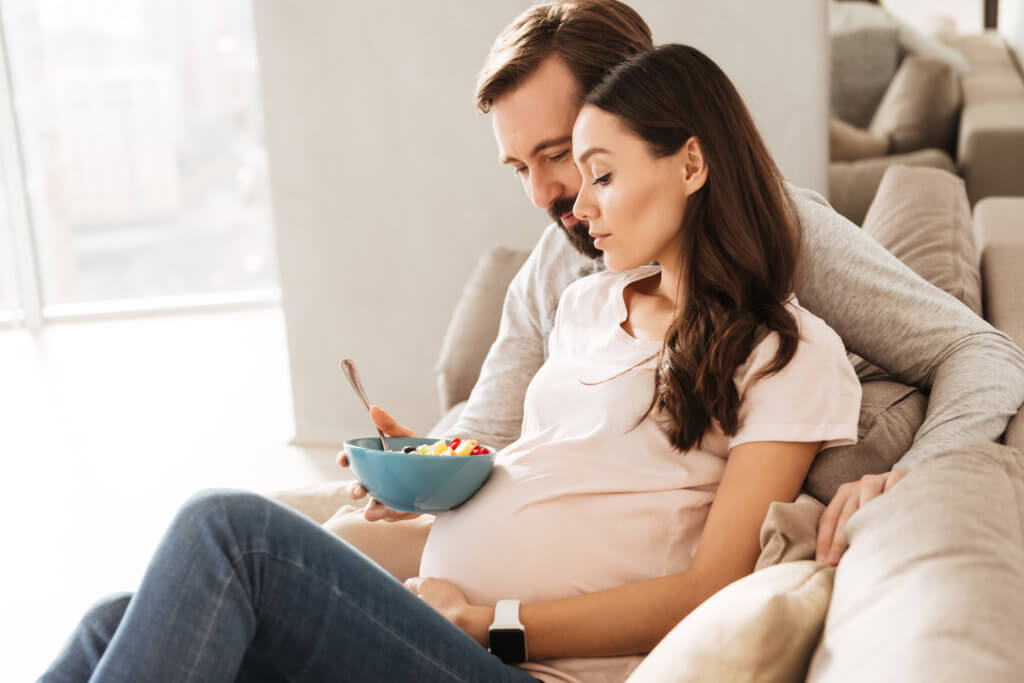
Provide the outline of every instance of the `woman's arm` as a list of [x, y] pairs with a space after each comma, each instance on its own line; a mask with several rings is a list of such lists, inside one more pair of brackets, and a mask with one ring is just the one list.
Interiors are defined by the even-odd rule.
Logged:
[[[820, 443], [750, 442], [732, 448], [693, 562], [688, 571], [665, 577], [642, 581], [577, 597], [526, 604], [520, 608], [520, 618], [525, 627], [531, 659], [647, 654], [681, 619], [721, 588], [752, 572], [760, 551], [759, 534], [771, 502], [795, 500]], [[454, 621], [486, 647], [488, 628], [493, 619], [493, 608], [468, 605]]]

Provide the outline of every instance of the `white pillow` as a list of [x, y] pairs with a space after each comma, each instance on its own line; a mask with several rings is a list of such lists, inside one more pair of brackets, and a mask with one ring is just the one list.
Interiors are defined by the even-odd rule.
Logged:
[[628, 679], [627, 683], [703, 682], [742, 681], [749, 683], [803, 681], [810, 658], [818, 642], [829, 603], [835, 569], [812, 561], [788, 562], [763, 569], [729, 585], [701, 604], [675, 627], [650, 653]]

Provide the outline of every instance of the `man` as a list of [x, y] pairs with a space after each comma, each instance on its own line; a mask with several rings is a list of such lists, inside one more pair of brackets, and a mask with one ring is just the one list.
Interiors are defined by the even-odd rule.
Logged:
[[[537, 6], [527, 10], [498, 37], [481, 72], [476, 97], [479, 110], [490, 114], [501, 161], [518, 175], [530, 200], [554, 219], [508, 289], [498, 338], [487, 356], [478, 381], [450, 436], [467, 435], [500, 448], [519, 437], [525, 389], [546, 358], [547, 343], [560, 293], [574, 280], [604, 267], [585, 225], [571, 214], [582, 181], [571, 156], [571, 131], [585, 93], [628, 55], [652, 48], [651, 31], [635, 10], [615, 0], [578, 0]], [[913, 445], [890, 473], [865, 476], [840, 488], [819, 522], [817, 560], [836, 565], [847, 546], [844, 530], [848, 519], [863, 505], [892, 488], [911, 467], [955, 446], [998, 439], [1024, 399], [1024, 355], [1006, 336], [910, 271], [814, 192], [790, 186], [804, 234], [795, 290], [802, 305], [827, 322], [842, 337], [849, 351], [884, 369], [894, 377], [930, 393], [927, 415]], [[388, 435], [413, 435], [377, 407], [371, 412], [379, 427]], [[410, 518], [371, 501], [364, 514], [367, 520]], [[355, 483], [348, 492], [358, 499], [367, 493]]]

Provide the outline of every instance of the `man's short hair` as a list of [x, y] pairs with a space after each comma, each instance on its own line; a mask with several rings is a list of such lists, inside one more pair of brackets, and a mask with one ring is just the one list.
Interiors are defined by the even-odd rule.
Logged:
[[476, 102], [480, 112], [487, 113], [495, 101], [517, 87], [549, 57], [555, 55], [562, 58], [580, 84], [580, 99], [613, 68], [633, 54], [652, 49], [653, 45], [650, 28], [635, 10], [618, 0], [555, 0], [529, 8], [517, 17], [497, 38], [478, 77], [476, 92]]

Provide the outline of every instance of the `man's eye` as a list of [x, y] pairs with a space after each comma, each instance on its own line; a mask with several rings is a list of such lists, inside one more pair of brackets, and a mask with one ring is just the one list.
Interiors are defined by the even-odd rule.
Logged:
[[549, 157], [549, 160], [553, 162], [557, 162], [565, 159], [568, 154], [568, 150], [562, 152], [555, 155]]
[[611, 174], [610, 172], [595, 179], [593, 182], [594, 185], [606, 185], [610, 182]]
[[524, 166], [520, 167], [514, 167], [513, 170], [516, 175], [521, 175], [527, 172], [528, 171], [528, 167]]

